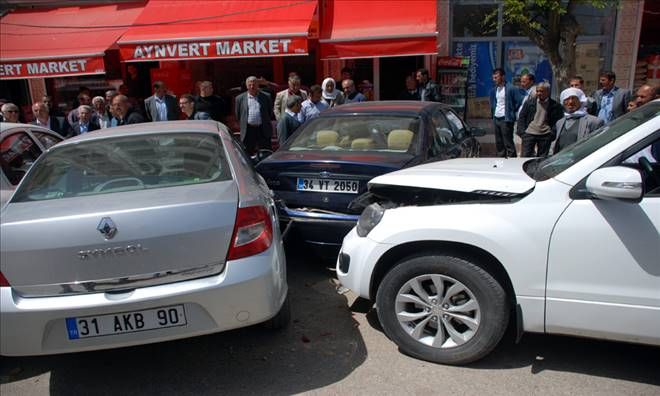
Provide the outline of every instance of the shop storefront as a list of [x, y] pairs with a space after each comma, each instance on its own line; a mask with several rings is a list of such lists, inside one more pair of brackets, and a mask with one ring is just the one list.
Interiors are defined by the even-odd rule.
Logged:
[[[535, 75], [537, 81], [549, 81], [554, 93], [557, 89], [552, 80], [552, 69], [546, 54], [528, 39], [517, 26], [501, 23], [503, 16], [503, 6], [501, 2], [490, 0], [454, 0], [451, 4], [450, 33], [451, 53], [456, 56], [465, 56], [470, 58], [470, 69], [468, 87], [468, 119], [490, 118], [490, 109], [488, 100], [489, 92], [492, 86], [492, 70], [497, 67], [505, 68], [507, 82], [517, 83], [521, 74], [529, 72]], [[576, 73], [585, 79], [585, 90], [589, 94], [597, 89], [598, 75], [600, 71], [608, 68], [613, 63], [611, 58], [614, 28], [616, 20], [616, 10], [612, 8], [599, 9], [586, 4], [576, 4], [575, 15], [583, 30], [577, 40], [576, 59]]]
[[[122, 2], [81, 7], [39, 8], [20, 8], [2, 17], [1, 45], [0, 95], [21, 103], [29, 110], [29, 104], [47, 92], [62, 104], [64, 112], [70, 108], [80, 87], [92, 88], [93, 95], [125, 83], [133, 96], [145, 97], [151, 94], [151, 82], [164, 79], [175, 94], [194, 92], [196, 81], [211, 80], [217, 93], [229, 98], [239, 91], [246, 76], [255, 75], [273, 83], [273, 89], [284, 89], [289, 72], [300, 74], [304, 86], [320, 83], [327, 75], [341, 80], [343, 68], [351, 71], [353, 80], [375, 100], [397, 99], [405, 86], [405, 78], [419, 68], [427, 68], [435, 79], [437, 55], [469, 56], [468, 118], [489, 118], [488, 94], [493, 67], [504, 67], [509, 81], [516, 82], [522, 72], [533, 72], [539, 80], [553, 81], [549, 60], [516, 26], [502, 24], [502, 3], [496, 0], [247, 0], [202, 1], [146, 0], [138, 3]], [[597, 88], [598, 72], [612, 67], [619, 74], [617, 61], [638, 59], [636, 55], [614, 59], [613, 54], [632, 46], [625, 43], [618, 45], [621, 16], [629, 7], [599, 9], [586, 4], [577, 4], [576, 15], [583, 30], [577, 41], [577, 74], [583, 76], [588, 93]], [[654, 61], [648, 56], [656, 53], [654, 24], [645, 18], [644, 28], [632, 47], [639, 46], [639, 64], [620, 68], [631, 76]], [[655, 2], [638, 2], [653, 11]]]
[[47, 93], [54, 96], [53, 100], [63, 106], [62, 110], [68, 110], [74, 102], [80, 86], [90, 88], [93, 94], [101, 94], [109, 85], [108, 81], [114, 79], [121, 82], [121, 74], [116, 73], [119, 63], [119, 51], [111, 49], [116, 41], [127, 29], [143, 9], [143, 2], [112, 5], [79, 6], [33, 9], [19, 9], [3, 17], [0, 38], [0, 79], [3, 85], [3, 95], [7, 95], [6, 99], [13, 100], [23, 105], [23, 119], [29, 122], [31, 115], [29, 104], [40, 99]]
[[380, 100], [397, 99], [400, 91], [405, 89], [405, 76], [413, 74], [418, 68], [425, 67], [431, 70], [431, 56], [438, 54], [437, 25], [438, 2], [434, 0], [413, 0], [405, 2], [359, 0], [338, 1], [322, 1], [321, 14], [320, 57], [323, 61], [324, 76], [340, 77], [342, 69], [347, 68], [351, 70], [356, 84], [373, 85], [373, 99]]

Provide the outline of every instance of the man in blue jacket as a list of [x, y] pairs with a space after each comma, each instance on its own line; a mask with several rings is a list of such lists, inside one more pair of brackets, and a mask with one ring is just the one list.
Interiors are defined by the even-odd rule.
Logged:
[[516, 114], [520, 106], [525, 95], [525, 91], [517, 87], [505, 83], [505, 71], [501, 68], [496, 68], [493, 72], [492, 77], [495, 85], [490, 92], [490, 99], [491, 113], [494, 124], [497, 157], [516, 157], [517, 155], [513, 137], [513, 129], [516, 119]]

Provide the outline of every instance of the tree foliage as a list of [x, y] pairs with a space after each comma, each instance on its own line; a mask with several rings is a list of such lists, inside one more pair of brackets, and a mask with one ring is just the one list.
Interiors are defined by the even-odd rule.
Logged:
[[578, 4], [587, 4], [593, 7], [601, 9], [608, 7], [618, 7], [621, 0], [503, 0], [503, 22], [514, 24], [538, 46], [547, 56], [552, 67], [554, 79], [561, 90], [568, 85], [568, 79], [575, 74], [576, 56], [576, 43], [577, 37], [581, 32], [581, 28], [575, 16], [575, 9]]

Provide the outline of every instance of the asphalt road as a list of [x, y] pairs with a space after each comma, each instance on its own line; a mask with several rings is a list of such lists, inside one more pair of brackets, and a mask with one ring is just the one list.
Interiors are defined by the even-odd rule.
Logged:
[[416, 360], [401, 354], [380, 330], [376, 316], [367, 303], [350, 293], [337, 294], [331, 262], [307, 255], [289, 259], [289, 281], [293, 307], [293, 321], [288, 329], [273, 333], [258, 326], [204, 337], [124, 349], [44, 357], [0, 358], [0, 392], [1, 396], [22, 395], [87, 395], [242, 394], [338, 394], [487, 395], [534, 394], [569, 395], [660, 395], [660, 348], [563, 337], [526, 334], [519, 345], [506, 340], [486, 359], [466, 367], [449, 367]]

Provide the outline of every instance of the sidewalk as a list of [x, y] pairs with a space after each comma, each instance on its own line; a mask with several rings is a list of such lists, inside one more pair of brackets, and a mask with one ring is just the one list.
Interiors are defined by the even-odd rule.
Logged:
[[[493, 128], [493, 121], [489, 119], [468, 119], [469, 126], [482, 128], [486, 131], [486, 135], [477, 138], [481, 146], [481, 150], [480, 157], [495, 157], [496, 153], [495, 138]], [[514, 134], [514, 142], [516, 146], [517, 153], [520, 154], [521, 150], [521, 138]]]

